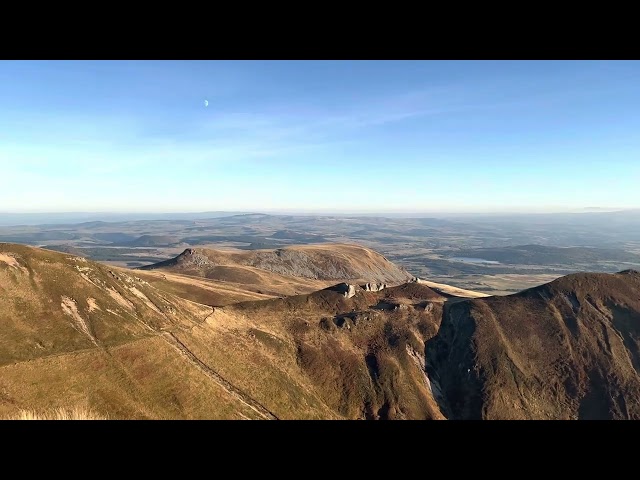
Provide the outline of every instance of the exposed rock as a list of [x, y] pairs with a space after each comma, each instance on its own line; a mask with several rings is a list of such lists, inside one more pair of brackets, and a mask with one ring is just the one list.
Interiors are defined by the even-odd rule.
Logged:
[[319, 323], [320, 327], [324, 330], [329, 331], [335, 330], [336, 327], [335, 322], [328, 318], [325, 317], [321, 319]]
[[359, 312], [357, 313], [352, 315], [352, 320], [354, 324], [355, 325], [356, 325], [360, 322], [366, 322], [371, 321], [372, 318], [370, 314], [365, 312]]
[[366, 284], [361, 287], [366, 291], [375, 292], [376, 292], [380, 291], [388, 287], [385, 283], [366, 283]]
[[348, 285], [348, 291], [344, 294], [346, 298], [352, 298], [356, 293], [356, 286], [354, 285]]
[[636, 270], [632, 269], [627, 269], [619, 272], [620, 274], [629, 275], [636, 275], [636, 276], [640, 275], [640, 272]]
[[188, 248], [183, 253], [181, 256], [177, 257], [181, 263], [185, 262], [191, 265], [201, 267], [209, 265], [212, 265], [212, 263], [207, 256], [206, 256], [194, 249]]
[[326, 289], [337, 292], [343, 294], [347, 298], [351, 298], [355, 296], [356, 292], [356, 287], [357, 286], [345, 283], [341, 283]]
[[373, 282], [395, 284], [407, 281], [411, 276], [406, 270], [390, 262], [377, 252], [355, 245], [334, 245], [336, 246], [300, 247], [289, 247], [272, 250], [258, 250], [243, 252], [231, 252], [199, 248], [188, 248], [175, 258], [154, 264], [140, 267], [141, 270], [151, 270], [159, 268], [192, 269], [193, 267], [206, 269], [218, 266], [248, 266], [282, 275], [319, 280], [352, 280], [365, 278]]
[[342, 328], [351, 329], [352, 325], [354, 325], [353, 319], [348, 316], [339, 316], [334, 319], [334, 322], [337, 327]]
[[380, 300], [373, 308], [377, 310], [393, 310], [396, 308], [397, 304], [386, 300]]

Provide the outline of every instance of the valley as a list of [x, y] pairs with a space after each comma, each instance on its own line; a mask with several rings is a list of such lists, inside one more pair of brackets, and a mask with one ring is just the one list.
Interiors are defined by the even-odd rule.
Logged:
[[622, 212], [504, 216], [450, 216], [422, 217], [269, 215], [265, 214], [202, 214], [184, 218], [146, 220], [109, 217], [110, 221], [99, 220], [80, 223], [0, 226], [0, 241], [21, 243], [65, 252], [121, 267], [138, 268], [173, 258], [189, 247], [232, 251], [275, 250], [295, 245], [322, 245], [328, 243], [354, 243], [375, 250], [416, 276], [496, 295], [511, 294], [567, 274], [588, 271], [611, 273], [630, 268], [640, 268], [640, 214], [632, 210]]

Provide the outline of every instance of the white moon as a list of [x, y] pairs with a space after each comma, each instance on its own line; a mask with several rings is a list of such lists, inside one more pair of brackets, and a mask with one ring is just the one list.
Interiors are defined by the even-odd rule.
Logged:
[[209, 100], [205, 100], [204, 102], [204, 106], [207, 107], [208, 107], [209, 102], [207, 101]]

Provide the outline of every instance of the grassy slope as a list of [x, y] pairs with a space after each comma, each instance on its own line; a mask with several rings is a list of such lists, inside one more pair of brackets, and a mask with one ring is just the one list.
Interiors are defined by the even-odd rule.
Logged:
[[[206, 305], [222, 306], [243, 301], [260, 300], [312, 292], [326, 287], [335, 282], [292, 278], [249, 267], [218, 267], [230, 270], [222, 279], [218, 278], [214, 280], [170, 271], [162, 271], [156, 270], [150, 271], [136, 270], [135, 274], [160, 290]], [[247, 271], [251, 275], [248, 279]]]
[[[352, 300], [328, 291], [288, 298], [246, 303], [215, 309], [184, 300], [158, 289], [132, 271], [105, 266], [57, 252], [16, 245], [0, 244], [0, 329], [0, 417], [16, 417], [24, 410], [42, 412], [60, 408], [86, 407], [106, 418], [397, 418], [440, 418], [418, 361], [409, 355], [406, 345], [422, 356], [425, 340], [436, 334], [441, 298], [425, 286], [418, 293], [391, 289], [376, 293], [362, 291]], [[386, 297], [385, 309], [397, 302], [417, 305], [399, 311], [373, 310]], [[355, 310], [369, 313], [355, 320], [342, 321], [335, 315]], [[420, 302], [429, 299], [435, 306], [428, 312]]]
[[36, 412], [28, 410], [23, 410], [16, 416], [10, 418], [16, 420], [105, 420], [108, 418], [97, 414], [89, 409], [78, 407], [71, 409], [65, 409], [61, 408], [49, 410], [41, 412]]
[[[108, 267], [58, 253], [16, 245], [0, 244], [0, 292], [3, 300], [0, 306], [0, 417], [15, 414], [20, 408], [38, 411], [88, 404], [98, 412], [113, 418], [193, 418], [204, 417], [237, 418], [240, 413], [250, 417], [252, 412], [235, 401], [224, 389], [207, 379], [200, 370], [189, 363], [159, 335], [159, 331], [187, 329], [203, 321], [211, 312], [211, 308], [195, 304], [160, 292], [123, 270]], [[85, 328], [64, 305], [63, 298], [71, 299]]]
[[[0, 418], [17, 417], [23, 409], [42, 413], [56, 409], [90, 408], [97, 415], [114, 418], [443, 418], [442, 413], [452, 418], [640, 418], [640, 275], [636, 271], [617, 274], [575, 274], [512, 296], [448, 301], [425, 284], [413, 283], [374, 292], [360, 291], [351, 299], [329, 289], [305, 295], [238, 303], [215, 309], [184, 300], [154, 287], [135, 272], [109, 267], [57, 252], [0, 243]], [[432, 384], [438, 383], [445, 395], [437, 406], [423, 370], [425, 354]]]

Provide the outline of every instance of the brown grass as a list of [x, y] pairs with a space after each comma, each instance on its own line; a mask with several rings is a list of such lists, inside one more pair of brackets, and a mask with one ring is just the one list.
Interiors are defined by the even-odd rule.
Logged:
[[[0, 294], [8, 300], [0, 303], [0, 323], [4, 328], [0, 340], [0, 418], [28, 419], [91, 418], [99, 416], [90, 411], [54, 410], [58, 407], [82, 405], [85, 398], [91, 398], [91, 407], [113, 419], [213, 419], [262, 418], [251, 405], [260, 405], [280, 419], [392, 418], [435, 418], [421, 368], [410, 362], [405, 342], [422, 356], [425, 343], [437, 329], [442, 309], [441, 297], [422, 284], [376, 292], [361, 291], [352, 299], [330, 290], [266, 300], [276, 289], [280, 292], [328, 282], [309, 279], [289, 279], [272, 272], [259, 272], [269, 289], [251, 293], [248, 285], [177, 275], [170, 272], [145, 272], [126, 270], [26, 246], [0, 244], [0, 251], [25, 267], [23, 272], [0, 261]], [[176, 297], [186, 292], [203, 299], [220, 296], [228, 304], [214, 309]], [[406, 308], [390, 311], [376, 308], [387, 293]], [[324, 317], [334, 328], [325, 332], [321, 324]], [[252, 300], [228, 306], [229, 300]], [[433, 301], [433, 309], [425, 310], [424, 304]]]
[[278, 283], [290, 284], [305, 280], [320, 280], [364, 282], [382, 282], [390, 284], [399, 284], [409, 280], [411, 275], [376, 252], [359, 245], [343, 244], [323, 244], [318, 245], [290, 246], [274, 250], [224, 251], [214, 249], [192, 248], [186, 250], [174, 259], [143, 267], [144, 270], [162, 269], [168, 271], [236, 283], [246, 283], [247, 278], [251, 278], [251, 284], [264, 284], [264, 274], [279, 280], [277, 282], [270, 281], [265, 284]]
[[425, 285], [437, 291], [446, 295], [450, 295], [458, 297], [471, 298], [480, 298], [487, 297], [490, 295], [483, 293], [479, 292], [455, 287], [450, 285], [433, 282], [425, 280], [419, 279], [417, 283]]
[[97, 413], [90, 409], [85, 407], [74, 407], [70, 409], [61, 408], [53, 409], [41, 412], [37, 412], [30, 410], [21, 410], [17, 416], [8, 418], [10, 420], [106, 420], [109, 418]]
[[291, 278], [248, 267], [235, 267], [258, 272], [260, 279], [259, 283], [249, 284], [218, 279], [213, 279], [166, 271], [136, 271], [136, 275], [144, 279], [157, 289], [196, 302], [207, 305], [221, 306], [243, 301], [260, 300], [304, 293], [309, 293], [329, 286], [332, 282]]

